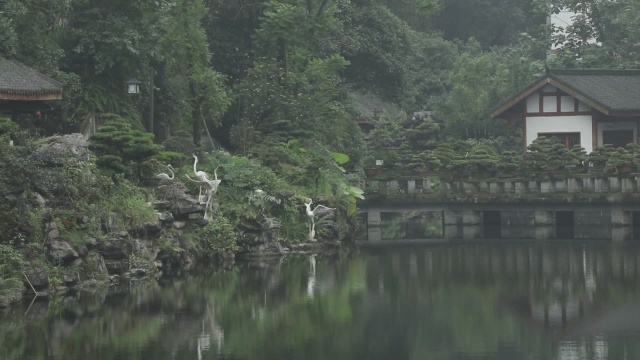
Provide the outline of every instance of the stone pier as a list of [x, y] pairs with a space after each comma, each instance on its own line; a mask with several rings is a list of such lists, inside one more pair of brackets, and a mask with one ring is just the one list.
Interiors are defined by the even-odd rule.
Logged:
[[612, 241], [617, 241], [632, 240], [632, 216], [631, 212], [622, 210], [621, 208], [612, 208], [611, 211], [611, 221]]
[[481, 234], [481, 212], [468, 209], [462, 209], [463, 240], [471, 240], [479, 238]]

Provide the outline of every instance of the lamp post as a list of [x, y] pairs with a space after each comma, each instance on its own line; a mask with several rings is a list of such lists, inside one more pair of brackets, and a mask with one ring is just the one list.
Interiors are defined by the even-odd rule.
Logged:
[[[150, 80], [150, 111], [148, 123], [148, 131], [153, 134], [154, 132], [154, 74], [152, 74]], [[130, 94], [140, 94], [140, 86], [141, 82], [134, 78], [132, 78], [127, 82], [128, 92]]]
[[129, 79], [131, 80], [127, 81], [128, 91], [129, 94], [139, 94], [140, 92], [140, 86], [141, 82], [136, 79]]

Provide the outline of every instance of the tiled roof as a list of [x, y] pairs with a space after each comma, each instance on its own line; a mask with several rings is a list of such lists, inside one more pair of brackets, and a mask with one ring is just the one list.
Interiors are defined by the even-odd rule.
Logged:
[[492, 111], [492, 117], [500, 117], [511, 108], [542, 87], [546, 84], [551, 84], [586, 103], [597, 110], [607, 115], [625, 115], [629, 114], [640, 115], [640, 70], [613, 70], [591, 69], [583, 69], [579, 70], [550, 70], [525, 88], [504, 101]]
[[374, 95], [361, 92], [351, 92], [352, 103], [357, 114], [360, 116], [367, 119], [374, 119], [385, 113], [394, 118], [398, 117], [401, 113], [401, 109], [391, 103], [386, 102]]
[[0, 57], [0, 99], [17, 100], [50, 100], [62, 98], [62, 87], [60, 83], [19, 62]]
[[603, 70], [558, 70], [551, 71], [550, 75], [556, 78], [563, 83], [581, 93], [585, 96], [601, 104], [613, 113], [640, 112], [640, 71], [630, 70], [615, 70], [611, 71]]

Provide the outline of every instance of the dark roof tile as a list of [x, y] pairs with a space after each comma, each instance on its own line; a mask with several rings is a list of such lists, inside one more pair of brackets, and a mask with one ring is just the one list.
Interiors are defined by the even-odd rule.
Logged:
[[614, 70], [610, 71], [602, 70], [594, 70], [590, 72], [583, 70], [568, 71], [552, 71], [549, 73], [563, 83], [576, 90], [607, 108], [613, 113], [618, 112], [636, 112], [640, 111], [640, 71], [636, 71]]
[[0, 98], [6, 98], [15, 96], [24, 96], [28, 97], [33, 101], [36, 96], [44, 95], [53, 96], [60, 99], [62, 95], [62, 87], [60, 83], [19, 62], [0, 57]]
[[591, 69], [567, 70], [557, 70], [553, 69], [548, 72], [517, 93], [505, 100], [492, 111], [491, 117], [500, 117], [507, 111], [535, 91], [550, 82], [566, 90], [569, 94], [578, 97], [608, 115], [640, 114], [640, 70], [613, 70]]

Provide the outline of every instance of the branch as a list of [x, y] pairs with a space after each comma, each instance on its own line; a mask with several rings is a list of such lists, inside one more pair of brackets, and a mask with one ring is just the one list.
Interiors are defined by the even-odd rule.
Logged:
[[324, 9], [327, 4], [329, 0], [324, 0], [318, 9], [318, 10], [316, 14], [316, 18], [319, 18], [322, 13], [323, 13]]
[[37, 297], [38, 293], [33, 286], [24, 272], [23, 273], [22, 271], [23, 275], [30, 286], [32, 290]]

